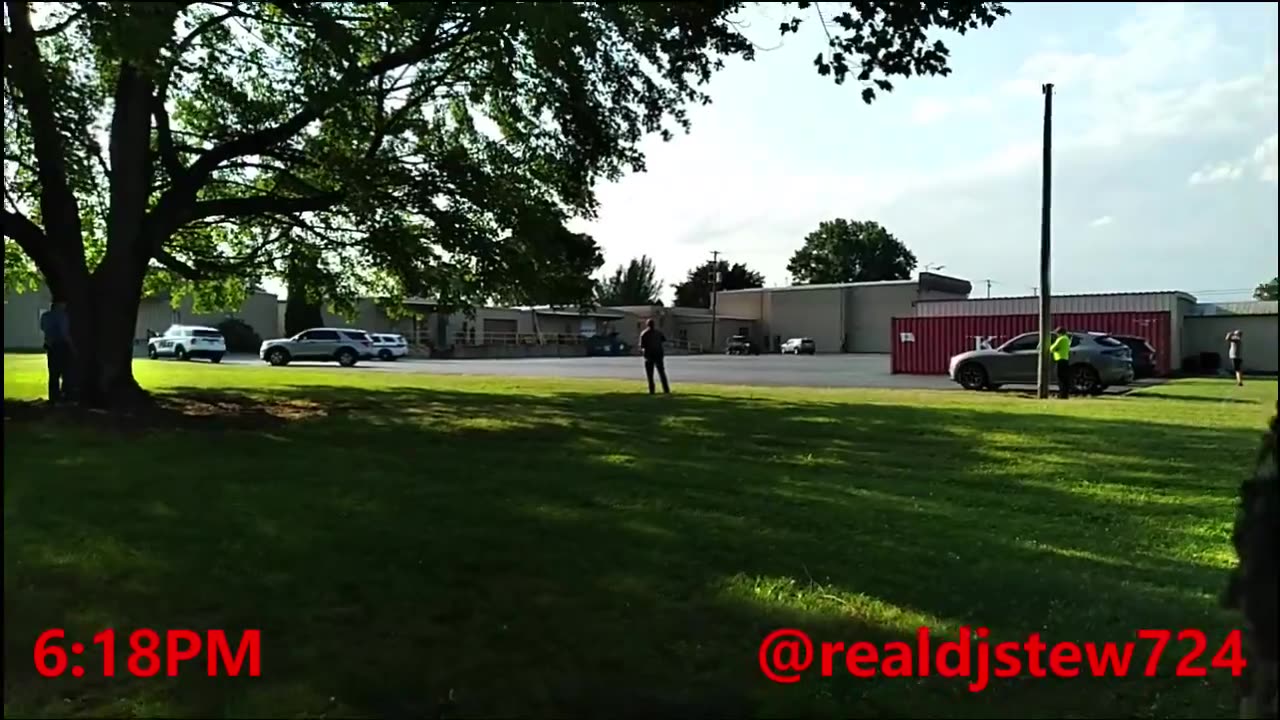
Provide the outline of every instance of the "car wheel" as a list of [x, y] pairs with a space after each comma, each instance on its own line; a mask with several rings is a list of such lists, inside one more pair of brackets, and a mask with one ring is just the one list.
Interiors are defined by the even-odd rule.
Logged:
[[1099, 376], [1096, 370], [1090, 366], [1086, 365], [1079, 365], [1074, 370], [1072, 374], [1071, 383], [1072, 391], [1078, 395], [1094, 395], [1098, 393], [1102, 387]]
[[283, 366], [288, 364], [290, 360], [289, 352], [281, 348], [274, 348], [267, 352], [267, 361], [274, 366]]
[[210, 357], [211, 363], [217, 364], [222, 361], [223, 355], [219, 354], [216, 354]]
[[339, 364], [344, 367], [352, 367], [357, 363], [358, 357], [354, 351], [345, 348], [338, 351], [336, 358]]
[[175, 350], [174, 358], [181, 361], [187, 361], [189, 358], [185, 349], [183, 346], [177, 346]]
[[957, 371], [957, 378], [961, 386], [968, 390], [977, 391], [986, 388], [988, 384], [988, 376], [986, 371], [980, 364], [970, 362], [964, 365]]
[[152, 360], [158, 360], [158, 352], [155, 346], [149, 346], [147, 351], [148, 357]]
[[379, 358], [384, 361], [391, 361], [393, 358], [392, 353], [388, 350], [384, 349], [379, 351]]

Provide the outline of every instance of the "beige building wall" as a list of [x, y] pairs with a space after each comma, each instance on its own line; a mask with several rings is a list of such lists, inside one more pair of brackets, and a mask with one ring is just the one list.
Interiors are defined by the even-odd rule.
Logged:
[[772, 336], [780, 336], [783, 342], [792, 337], [809, 337], [815, 341], [816, 351], [820, 353], [840, 352], [845, 332], [843, 313], [844, 304], [840, 288], [813, 289], [777, 291], [771, 293], [770, 306], [771, 314], [769, 324], [762, 330]]
[[[376, 333], [395, 333], [410, 337], [415, 329], [415, 317], [392, 318], [374, 299], [362, 299], [357, 302], [355, 316], [349, 319], [332, 311], [328, 308], [322, 309], [322, 318], [325, 325], [333, 327], [348, 327]], [[283, 333], [283, 321], [279, 331]]]
[[1184, 321], [1184, 356], [1196, 356], [1202, 352], [1216, 352], [1221, 356], [1223, 367], [1229, 367], [1227, 344], [1224, 337], [1231, 331], [1237, 328], [1243, 332], [1243, 366], [1247, 372], [1278, 373], [1280, 350], [1280, 329], [1277, 324], [1280, 319], [1277, 315], [1216, 315], [1212, 316], [1189, 316]]
[[766, 310], [774, 291], [766, 289], [762, 289], [754, 291], [726, 293], [722, 292], [717, 294], [717, 313], [732, 316], [754, 318], [762, 321], [765, 320]]
[[46, 288], [42, 286], [33, 292], [18, 294], [4, 293], [4, 349], [9, 350], [35, 350], [43, 347], [43, 334], [40, 328], [39, 321], [42, 313], [49, 308], [52, 298]]
[[[210, 313], [194, 313], [192, 298], [185, 298], [176, 309], [167, 297], [144, 299], [139, 305], [135, 323], [134, 340], [146, 340], [148, 330], [159, 334], [172, 324], [185, 324], [214, 326], [228, 317], [240, 317], [265, 338], [277, 334], [277, 299], [274, 294], [258, 293], [249, 297], [241, 308], [233, 312]], [[39, 316], [49, 305], [50, 297], [46, 288], [42, 287], [31, 293], [5, 295], [5, 349], [39, 349], [43, 344], [43, 336], [39, 328]]]
[[848, 353], [889, 353], [892, 348], [891, 327], [893, 318], [912, 316], [919, 293], [918, 286], [912, 285], [887, 285], [880, 287], [869, 286], [851, 287], [845, 290], [845, 318], [848, 340]]

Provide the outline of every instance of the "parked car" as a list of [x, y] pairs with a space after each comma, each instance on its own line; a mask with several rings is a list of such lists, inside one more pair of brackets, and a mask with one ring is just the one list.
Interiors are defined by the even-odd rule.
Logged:
[[780, 351], [785, 354], [808, 354], [812, 355], [816, 353], [816, 344], [814, 339], [805, 337], [807, 338], [793, 338], [789, 339], [781, 346]]
[[336, 328], [315, 328], [303, 331], [291, 338], [266, 340], [262, 345], [259, 352], [260, 358], [274, 366], [284, 366], [295, 360], [308, 361], [336, 361], [344, 367], [354, 366], [360, 359], [370, 359], [374, 357], [373, 341], [364, 330]]
[[726, 342], [726, 354], [731, 355], [759, 355], [761, 351], [759, 345], [746, 336], [742, 335], [734, 335]]
[[164, 357], [171, 357], [178, 360], [188, 360], [194, 358], [206, 359], [213, 363], [220, 363], [226, 352], [226, 342], [221, 332], [212, 327], [180, 325], [171, 325], [164, 333], [148, 339], [148, 355], [152, 360]]
[[[1036, 384], [1039, 352], [1038, 333], [1027, 333], [1013, 338], [998, 348], [976, 350], [959, 354], [951, 358], [949, 372], [951, 379], [969, 390], [995, 389], [1008, 384]], [[1076, 333], [1071, 334], [1070, 368], [1071, 374], [1069, 380], [1073, 394], [1098, 394], [1110, 386], [1130, 383], [1135, 378], [1130, 351], [1123, 343], [1103, 333]]]
[[1113, 338], [1126, 345], [1130, 350], [1132, 354], [1135, 378], [1144, 378], [1156, 376], [1155, 360], [1157, 353], [1156, 348], [1146, 339], [1138, 336], [1120, 335], [1112, 335]]
[[401, 334], [371, 334], [374, 350], [377, 357], [384, 361], [391, 361], [406, 356], [408, 352], [408, 343]]
[[628, 343], [620, 339], [618, 332], [613, 332], [603, 336], [598, 335], [588, 338], [586, 342], [586, 351], [588, 356], [623, 356], [629, 354], [631, 348]]

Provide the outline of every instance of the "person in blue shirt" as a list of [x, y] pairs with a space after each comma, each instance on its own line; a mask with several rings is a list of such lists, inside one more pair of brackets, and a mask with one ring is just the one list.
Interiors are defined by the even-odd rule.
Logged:
[[63, 301], [55, 300], [48, 311], [42, 314], [40, 323], [44, 338], [44, 347], [47, 358], [49, 402], [55, 404], [69, 400], [70, 388], [69, 378], [72, 350], [69, 318]]

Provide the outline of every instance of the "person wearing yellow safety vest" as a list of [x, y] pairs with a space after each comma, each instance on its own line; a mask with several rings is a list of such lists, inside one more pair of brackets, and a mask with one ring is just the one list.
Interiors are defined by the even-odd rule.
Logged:
[[1055, 366], [1058, 388], [1058, 397], [1066, 400], [1070, 395], [1070, 365], [1069, 361], [1071, 341], [1071, 337], [1063, 328], [1059, 327], [1054, 330], [1056, 336], [1049, 347]]

